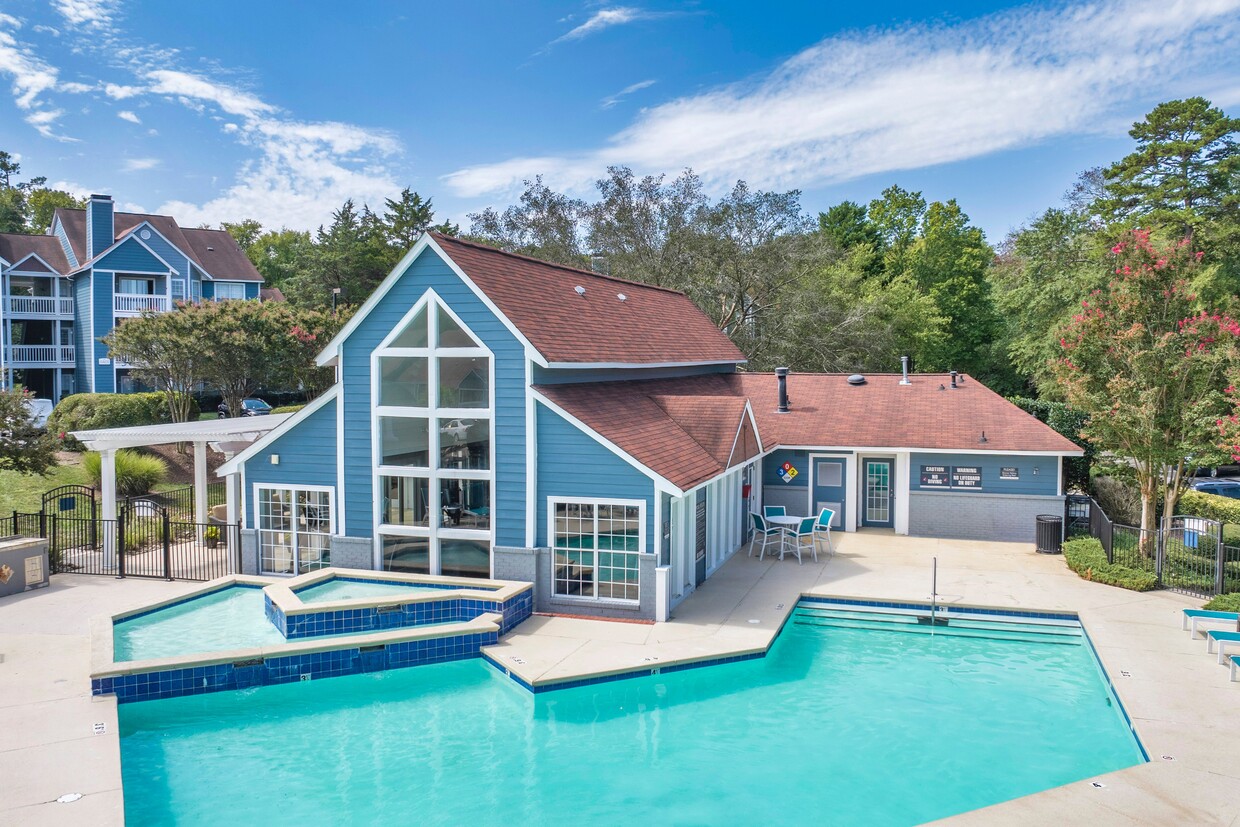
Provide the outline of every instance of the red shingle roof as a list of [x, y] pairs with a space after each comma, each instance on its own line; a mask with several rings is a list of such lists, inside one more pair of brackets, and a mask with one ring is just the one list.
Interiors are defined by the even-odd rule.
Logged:
[[[0, 233], [0, 257], [11, 264], [17, 263], [32, 253], [36, 254], [62, 275], [68, 272], [68, 264], [59, 239], [49, 235], [28, 235], [13, 233]], [[29, 269], [42, 269], [35, 267]]]
[[[928, 449], [962, 451], [1059, 453], [1081, 451], [1075, 444], [971, 378], [962, 376], [959, 388], [951, 389], [949, 375], [925, 374], [911, 376], [912, 385], [900, 386], [898, 374], [869, 375], [865, 384], [853, 386], [843, 374], [791, 374], [788, 380], [791, 413], [777, 414], [777, 383], [774, 374], [738, 373], [655, 380], [537, 386], [537, 391], [650, 469], [684, 491], [725, 471], [746, 399], [751, 404], [765, 450], [776, 446]], [[987, 442], [979, 441], [984, 430]]]
[[481, 289], [550, 363], [591, 363], [650, 364], [745, 361], [744, 355], [683, 293], [537, 260], [432, 232], [434, 240], [464, 273]]

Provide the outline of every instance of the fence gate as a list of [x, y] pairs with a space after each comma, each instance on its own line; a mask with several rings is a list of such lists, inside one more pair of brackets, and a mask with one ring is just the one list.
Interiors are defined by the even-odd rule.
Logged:
[[1167, 588], [1203, 597], [1222, 593], [1226, 587], [1227, 550], [1223, 543], [1221, 522], [1193, 516], [1177, 515], [1169, 518], [1163, 518], [1158, 570], [1162, 584]]

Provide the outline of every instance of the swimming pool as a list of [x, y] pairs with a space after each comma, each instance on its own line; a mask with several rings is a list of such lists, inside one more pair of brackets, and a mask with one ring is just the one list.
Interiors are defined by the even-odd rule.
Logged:
[[285, 637], [264, 616], [264, 593], [259, 587], [232, 586], [146, 614], [116, 622], [113, 627], [113, 658], [116, 662], [155, 659], [223, 650], [235, 650], [285, 644]]
[[372, 598], [411, 596], [434, 593], [442, 594], [444, 590], [440, 588], [393, 582], [383, 582], [370, 580], [335, 578], [293, 592], [304, 603], [308, 604]]
[[728, 824], [763, 823], [916, 824], [1140, 763], [1145, 759], [1084, 638], [1067, 624], [963, 622], [936, 629], [899, 616], [885, 618], [803, 604], [793, 614], [765, 658], [533, 694], [480, 660], [121, 706], [122, 763], [129, 823], [208, 823], [227, 813], [230, 820], [274, 824], [320, 823], [333, 817], [357, 823], [402, 822], [495, 824], [513, 822], [576, 825], [654, 818], [667, 823]]

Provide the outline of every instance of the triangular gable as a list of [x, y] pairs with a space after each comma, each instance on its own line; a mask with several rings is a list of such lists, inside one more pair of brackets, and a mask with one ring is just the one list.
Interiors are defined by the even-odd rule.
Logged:
[[741, 464], [758, 456], [762, 453], [762, 447], [754, 425], [754, 421], [747, 403], [736, 434], [732, 451], [727, 463], [728, 468]]
[[651, 397], [656, 404], [665, 411], [668, 417], [687, 433], [723, 468], [727, 468], [727, 461], [735, 443], [739, 419], [744, 414], [745, 400], [733, 397], [713, 396], [684, 396], [660, 394]]
[[49, 265], [37, 254], [32, 253], [15, 263], [9, 268], [9, 272], [40, 273], [55, 275], [60, 275], [57, 271]]
[[96, 269], [106, 271], [132, 272], [164, 276], [175, 269], [155, 253], [137, 237], [130, 235], [102, 254], [89, 265]]

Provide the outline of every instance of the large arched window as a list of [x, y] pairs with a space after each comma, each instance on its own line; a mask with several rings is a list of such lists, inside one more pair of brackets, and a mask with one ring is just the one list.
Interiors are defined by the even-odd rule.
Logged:
[[491, 352], [432, 291], [411, 309], [372, 356], [373, 444], [376, 537], [383, 570], [489, 578], [491, 571], [493, 480], [494, 363]]

